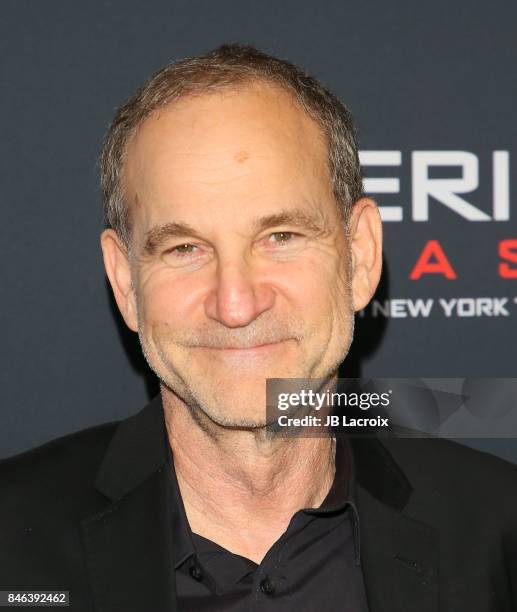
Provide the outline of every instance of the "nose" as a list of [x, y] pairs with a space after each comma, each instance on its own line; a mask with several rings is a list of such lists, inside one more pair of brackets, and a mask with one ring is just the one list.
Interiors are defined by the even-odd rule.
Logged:
[[257, 270], [254, 271], [249, 263], [242, 259], [237, 261], [219, 261], [218, 263], [214, 286], [207, 297], [205, 303], [205, 312], [208, 317], [228, 327], [245, 327], [261, 314], [274, 306], [275, 294], [273, 288], [258, 278]]

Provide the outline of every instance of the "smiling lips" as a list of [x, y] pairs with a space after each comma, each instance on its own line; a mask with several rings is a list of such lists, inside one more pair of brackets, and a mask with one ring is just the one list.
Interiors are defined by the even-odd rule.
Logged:
[[258, 356], [265, 355], [270, 352], [275, 350], [278, 347], [286, 342], [285, 340], [253, 346], [235, 347], [236, 346], [228, 347], [209, 347], [203, 346], [197, 347], [207, 350], [216, 351], [218, 355], [230, 356], [234, 355], [245, 356]]
[[257, 349], [270, 347], [275, 345], [278, 344], [284, 341], [278, 341], [280, 342], [267, 343], [251, 346], [245, 346], [241, 347], [237, 346], [225, 347], [209, 347], [217, 350], [253, 350]]

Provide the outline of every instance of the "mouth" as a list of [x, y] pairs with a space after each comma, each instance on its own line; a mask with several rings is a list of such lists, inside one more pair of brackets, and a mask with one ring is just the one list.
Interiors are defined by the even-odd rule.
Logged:
[[211, 350], [221, 351], [238, 352], [247, 352], [261, 350], [267, 350], [273, 347], [276, 347], [286, 341], [279, 341], [277, 342], [267, 343], [251, 346], [239, 346], [217, 347], [199, 347], [204, 348]]
[[224, 359], [232, 359], [234, 358], [238, 360], [248, 358], [253, 358], [258, 359], [270, 357], [280, 349], [282, 349], [287, 341], [283, 340], [277, 342], [267, 343], [251, 346], [210, 347], [202, 346], [197, 347], [208, 351], [217, 357], [221, 357]]

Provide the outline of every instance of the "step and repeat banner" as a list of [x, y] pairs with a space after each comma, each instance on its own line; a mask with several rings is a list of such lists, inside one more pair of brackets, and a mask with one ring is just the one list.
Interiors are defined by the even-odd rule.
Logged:
[[159, 388], [143, 359], [137, 337], [121, 321], [104, 274], [98, 237], [103, 227], [97, 163], [101, 141], [117, 107], [156, 70], [175, 60], [207, 51], [225, 42], [243, 42], [298, 64], [335, 92], [356, 117], [365, 191], [379, 204], [384, 227], [383, 277], [372, 302], [356, 315], [355, 338], [350, 354], [340, 369], [342, 379], [386, 380], [386, 388], [402, 383], [400, 394], [412, 398], [407, 389], [431, 389], [439, 420], [423, 420], [431, 430], [444, 423], [441, 399], [446, 399], [446, 414], [468, 414], [468, 425], [448, 428], [449, 437], [517, 462], [517, 432], [497, 418], [512, 420], [517, 374], [517, 288], [516, 119], [517, 81], [515, 75], [517, 4], [508, 2], [350, 3], [338, 1], [234, 2], [183, 1], [66, 3], [55, 0], [46, 2], [3, 2], [0, 28], [2, 211], [2, 319], [0, 457], [7, 457], [69, 432], [135, 414]]

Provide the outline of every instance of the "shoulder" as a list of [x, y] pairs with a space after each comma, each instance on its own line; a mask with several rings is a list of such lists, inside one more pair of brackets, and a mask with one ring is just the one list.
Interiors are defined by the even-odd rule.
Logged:
[[[467, 471], [463, 475], [486, 473], [497, 477], [513, 479], [517, 477], [517, 465], [492, 454], [472, 448], [464, 444], [447, 439], [430, 436], [424, 437], [409, 437], [383, 438], [382, 442], [392, 454], [404, 462], [406, 468], [418, 470], [422, 468], [426, 471], [451, 473], [451, 476], [460, 469]], [[455, 465], [458, 469], [454, 470]]]
[[0, 488], [2, 492], [0, 503], [0, 517], [14, 516], [38, 510], [45, 506], [56, 507], [76, 504], [78, 509], [86, 497], [94, 495], [94, 480], [107, 447], [120, 421], [114, 421], [85, 429], [57, 438], [37, 447], [0, 461]]
[[446, 498], [451, 504], [473, 503], [478, 508], [504, 502], [505, 507], [517, 512], [517, 465], [493, 455], [450, 440], [433, 437], [423, 438], [396, 438], [384, 439], [383, 443], [410, 482], [417, 495], [438, 499]]
[[94, 461], [97, 457], [103, 453], [120, 421], [115, 421], [97, 425], [56, 438], [34, 448], [4, 459], [0, 460], [0, 478], [21, 478], [41, 475], [50, 470], [55, 474], [55, 470], [69, 472], [75, 468], [83, 466], [90, 461]]

